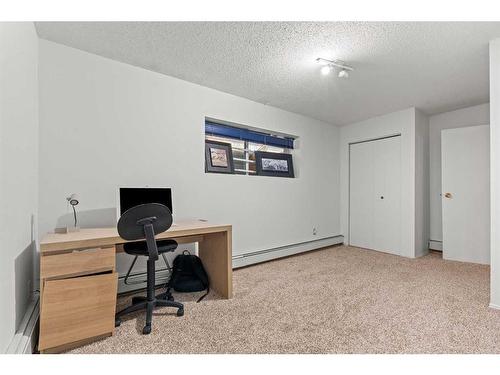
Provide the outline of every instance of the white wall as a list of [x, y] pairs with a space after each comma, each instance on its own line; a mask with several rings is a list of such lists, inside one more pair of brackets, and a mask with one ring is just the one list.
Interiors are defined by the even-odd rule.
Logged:
[[429, 146], [429, 117], [419, 110], [415, 110], [415, 256], [420, 256], [425, 255], [428, 251], [429, 234], [430, 230], [429, 211]]
[[489, 54], [490, 58], [490, 159], [491, 181], [490, 187], [491, 201], [491, 236], [490, 251], [491, 255], [490, 288], [491, 297], [490, 302], [492, 307], [500, 308], [500, 208], [500, 195], [499, 191], [500, 187], [500, 123], [500, 39], [496, 39], [490, 42]]
[[415, 126], [416, 112], [414, 107], [374, 118], [341, 127], [340, 146], [341, 174], [340, 178], [341, 184], [341, 227], [347, 243], [349, 214], [348, 210], [349, 184], [349, 143], [377, 138], [401, 133], [401, 185], [402, 197], [401, 206], [402, 210], [401, 255], [409, 257], [414, 257], [418, 255], [415, 249], [415, 137]]
[[0, 22], [0, 198], [0, 244], [1, 248], [0, 277], [0, 352], [5, 352], [24, 314], [33, 290], [33, 261], [36, 249], [35, 243], [36, 231], [38, 167], [37, 163], [38, 147], [38, 85], [37, 80], [38, 40], [33, 23], [8, 23]]
[[[233, 224], [233, 255], [339, 235], [339, 173], [338, 130], [335, 126], [157, 73], [135, 67], [47, 41], [40, 40], [40, 234], [53, 230], [57, 223], [69, 222], [70, 216], [64, 197], [73, 192], [80, 194], [80, 221], [82, 226], [115, 225], [115, 189], [117, 185], [164, 185], [173, 187], [175, 220], [186, 218], [204, 218], [212, 221]], [[290, 179], [204, 173], [204, 116], [295, 135], [299, 137], [294, 155], [297, 179]], [[317, 236], [312, 235], [312, 227], [317, 227]]]
[[489, 103], [483, 104], [430, 116], [429, 120], [430, 144], [429, 142], [430, 164], [430, 239], [437, 242], [434, 246], [438, 246], [442, 239], [442, 222], [441, 181], [441, 130], [446, 129], [473, 126], [489, 124]]

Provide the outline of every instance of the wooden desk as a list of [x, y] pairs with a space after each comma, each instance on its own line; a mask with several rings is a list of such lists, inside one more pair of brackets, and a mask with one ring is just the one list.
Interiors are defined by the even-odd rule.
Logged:
[[[41, 294], [39, 352], [56, 352], [80, 345], [97, 338], [114, 334], [114, 318], [116, 307], [117, 283], [118, 276], [115, 266], [115, 253], [121, 251], [121, 244], [127, 242], [120, 237], [115, 227], [110, 228], [100, 228], [82, 229], [78, 232], [63, 234], [48, 233], [40, 243], [40, 288]], [[225, 298], [232, 298], [232, 225], [216, 225], [201, 221], [179, 222], [167, 231], [156, 236], [157, 239], [173, 238], [180, 243], [198, 242], [199, 255], [207, 271], [212, 289]]]

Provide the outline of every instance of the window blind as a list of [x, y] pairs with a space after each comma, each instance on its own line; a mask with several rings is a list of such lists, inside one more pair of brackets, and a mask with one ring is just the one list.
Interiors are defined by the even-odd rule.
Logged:
[[280, 137], [264, 133], [242, 128], [219, 124], [211, 121], [205, 120], [205, 133], [209, 135], [226, 137], [241, 140], [263, 144], [278, 147], [293, 149], [294, 138]]

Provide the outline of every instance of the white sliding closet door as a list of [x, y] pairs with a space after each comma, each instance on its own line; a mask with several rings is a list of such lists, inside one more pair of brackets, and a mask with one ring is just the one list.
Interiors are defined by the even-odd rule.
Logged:
[[350, 144], [350, 193], [349, 198], [350, 224], [349, 243], [354, 246], [372, 249], [400, 255], [401, 188], [400, 136], [376, 140], [354, 144]]
[[371, 142], [367, 142], [350, 145], [350, 201], [349, 205], [350, 215], [350, 245], [366, 248], [371, 248], [373, 245], [373, 225], [374, 207], [373, 203], [374, 189], [374, 175]]

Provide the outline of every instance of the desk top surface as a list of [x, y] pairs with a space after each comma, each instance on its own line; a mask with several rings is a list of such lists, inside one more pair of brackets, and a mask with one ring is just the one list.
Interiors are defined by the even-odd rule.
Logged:
[[[51, 252], [97, 246], [110, 246], [116, 244], [127, 242], [120, 237], [117, 231], [116, 227], [105, 227], [101, 228], [82, 228], [77, 232], [72, 232], [63, 234], [49, 233], [40, 241], [40, 250], [42, 254]], [[187, 236], [193, 236], [228, 231], [232, 230], [232, 225], [227, 225], [215, 224], [199, 220], [176, 222], [168, 231], [161, 233], [156, 236], [157, 239], [171, 238]]]

